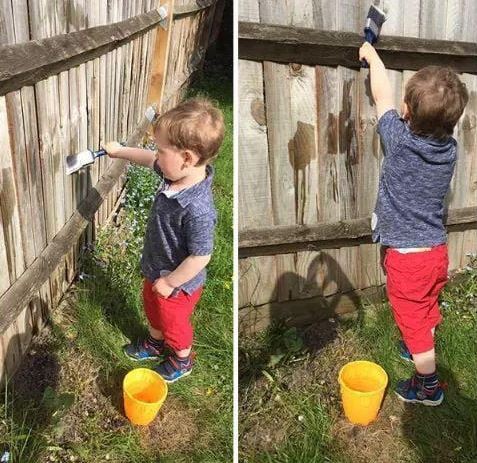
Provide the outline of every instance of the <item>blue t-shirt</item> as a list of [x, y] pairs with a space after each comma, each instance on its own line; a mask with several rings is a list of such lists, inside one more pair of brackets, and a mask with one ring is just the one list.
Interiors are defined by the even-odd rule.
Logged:
[[384, 245], [396, 248], [432, 247], [446, 242], [447, 236], [443, 221], [444, 199], [448, 191], [453, 174], [457, 155], [457, 141], [451, 137], [443, 141], [413, 134], [408, 125], [398, 114], [396, 110], [392, 109], [383, 114], [378, 123], [378, 130], [384, 150], [384, 156], [373, 225], [373, 241], [379, 241]]
[[[213, 167], [207, 166], [205, 180], [185, 189], [170, 197], [165, 193], [171, 183], [165, 178], [159, 188], [152, 206], [147, 226], [141, 262], [142, 273], [151, 282], [173, 271], [190, 255], [208, 255], [212, 253], [216, 220], [216, 212], [213, 200], [212, 191]], [[199, 274], [175, 290], [181, 289], [190, 294], [204, 284], [206, 277], [206, 272], [204, 268]], [[157, 173], [161, 175], [156, 162], [154, 167]]]

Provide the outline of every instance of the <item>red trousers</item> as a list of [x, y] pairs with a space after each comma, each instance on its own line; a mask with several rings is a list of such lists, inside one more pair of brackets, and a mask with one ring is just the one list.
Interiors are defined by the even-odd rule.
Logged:
[[151, 326], [156, 329], [162, 332], [166, 343], [170, 348], [176, 351], [186, 349], [192, 345], [193, 337], [193, 330], [190, 319], [194, 309], [200, 298], [202, 291], [202, 287], [198, 289], [190, 295], [181, 290], [176, 295], [165, 298], [152, 291], [152, 284], [149, 280], [145, 279], [143, 289], [143, 297], [145, 313]]
[[396, 323], [400, 330], [404, 341], [412, 355], [431, 350], [434, 346], [432, 331], [442, 320], [438, 304], [438, 297], [447, 281], [448, 259], [447, 246], [443, 244], [435, 247], [428, 251], [404, 254], [394, 249], [387, 248], [384, 263], [387, 278], [386, 289]]

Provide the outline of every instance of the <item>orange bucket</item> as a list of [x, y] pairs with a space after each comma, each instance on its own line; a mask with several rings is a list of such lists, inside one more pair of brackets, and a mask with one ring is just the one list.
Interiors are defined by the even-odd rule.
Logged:
[[131, 422], [136, 425], [147, 425], [154, 420], [167, 395], [168, 389], [167, 384], [159, 374], [152, 370], [145, 368], [138, 368], [130, 371], [124, 378], [123, 383], [123, 388], [124, 406], [126, 415]]
[[339, 381], [341, 388], [341, 393], [345, 415], [352, 424], [367, 425], [376, 419], [383, 399], [385, 389], [388, 383], [388, 376], [384, 369], [375, 363], [367, 361], [355, 361], [349, 363], [342, 367], [339, 373]]

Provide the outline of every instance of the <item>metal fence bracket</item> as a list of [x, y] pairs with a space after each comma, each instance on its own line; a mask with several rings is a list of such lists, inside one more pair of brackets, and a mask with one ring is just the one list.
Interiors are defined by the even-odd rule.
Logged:
[[161, 17], [161, 21], [160, 19], [159, 25], [162, 29], [167, 30], [167, 22], [169, 11], [168, 5], [163, 5], [158, 8], [158, 11]]

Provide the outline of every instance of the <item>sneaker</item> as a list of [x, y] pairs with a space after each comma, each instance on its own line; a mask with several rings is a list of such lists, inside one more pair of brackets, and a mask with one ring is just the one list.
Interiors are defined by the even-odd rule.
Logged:
[[164, 379], [166, 383], [172, 383], [180, 379], [189, 375], [192, 371], [193, 363], [191, 354], [186, 359], [182, 359], [178, 358], [175, 354], [170, 354], [167, 358], [156, 367], [153, 369]]
[[132, 343], [124, 346], [123, 350], [126, 355], [131, 359], [137, 361], [156, 360], [163, 356], [165, 349], [164, 342], [162, 342], [162, 346], [158, 347], [153, 345], [147, 338], [143, 340], [136, 343]]
[[408, 380], [399, 381], [396, 388], [395, 393], [399, 399], [407, 403], [420, 404], [428, 406], [437, 406], [441, 404], [444, 398], [444, 391], [439, 382], [437, 386], [432, 392], [426, 391], [423, 380], [416, 375], [412, 375], [414, 376]]
[[412, 355], [408, 349], [404, 341], [400, 340], [398, 344], [399, 355], [403, 360], [414, 363]]

